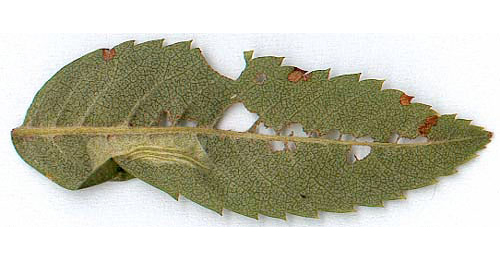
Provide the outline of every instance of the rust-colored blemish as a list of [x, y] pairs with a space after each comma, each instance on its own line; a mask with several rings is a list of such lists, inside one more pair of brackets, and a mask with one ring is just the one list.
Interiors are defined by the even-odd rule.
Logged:
[[492, 139], [491, 138], [493, 137], [493, 133], [492, 132], [488, 132], [488, 138]]
[[304, 81], [309, 81], [307, 80], [311, 79], [312, 74], [310, 73], [308, 73], [303, 76]]
[[48, 174], [45, 174], [45, 177], [52, 181], [54, 180], [53, 174], [52, 176], [50, 173], [46, 173]]
[[439, 117], [436, 115], [432, 115], [434, 116], [431, 116], [427, 118], [426, 119], [426, 124], [428, 124], [432, 126], [435, 126], [437, 123], [437, 121]]
[[415, 97], [411, 96], [409, 96], [403, 93], [400, 98], [400, 104], [404, 106], [407, 106], [411, 104], [411, 100]]
[[301, 80], [302, 79], [307, 80], [310, 78], [310, 74], [309, 76], [306, 76], [307, 71], [305, 71], [296, 67], [295, 67], [293, 71], [288, 75], [288, 80], [291, 82], [297, 82]]
[[103, 58], [105, 62], [106, 60], [106, 62], [111, 60], [112, 58], [116, 56], [116, 52], [115, 49], [103, 49], [102, 52]]
[[436, 115], [432, 115], [434, 116], [427, 117], [424, 123], [420, 126], [419, 126], [418, 130], [421, 136], [427, 136], [429, 133], [432, 127], [436, 125], [439, 117]]

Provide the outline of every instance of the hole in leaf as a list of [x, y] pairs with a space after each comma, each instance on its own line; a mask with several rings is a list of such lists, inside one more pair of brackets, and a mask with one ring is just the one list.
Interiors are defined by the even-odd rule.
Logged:
[[270, 128], [266, 127], [264, 123], [260, 123], [257, 127], [256, 129], [256, 133], [258, 134], [267, 135], [276, 135], [276, 131], [272, 128]]
[[[257, 134], [268, 135], [277, 135], [276, 131], [274, 129], [266, 127], [264, 124], [265, 123], [261, 123], [257, 126], [256, 131]], [[273, 151], [281, 151], [285, 150], [285, 143], [282, 141], [271, 141], [270, 143], [272, 152]]]
[[356, 141], [361, 142], [367, 143], [371, 143], [374, 142], [374, 139], [368, 136], [364, 137], [362, 137], [356, 138]]
[[297, 149], [296, 144], [295, 142], [287, 142], [287, 149], [290, 151], [295, 151]]
[[256, 113], [252, 113], [245, 107], [243, 103], [239, 102], [234, 104], [227, 108], [222, 117], [218, 122], [216, 128], [222, 130], [227, 130], [241, 132], [245, 132], [249, 130], [255, 123], [259, 117]]
[[286, 147], [285, 146], [284, 142], [282, 141], [272, 141], [271, 143], [271, 147], [273, 151], [284, 151]]
[[421, 136], [414, 139], [411, 139], [403, 137], [399, 138], [398, 142], [396, 143], [401, 144], [422, 144], [429, 143], [429, 141], [427, 137], [423, 137]]
[[[292, 123], [294, 124], [291, 124], [287, 127], [283, 129], [280, 133], [281, 136], [290, 136], [305, 137], [309, 137], [309, 136], [304, 130], [302, 125], [297, 123]], [[286, 145], [287, 150], [291, 151], [295, 151], [296, 150], [296, 146], [295, 142], [287, 142]]]
[[195, 121], [187, 120], [182, 119], [177, 122], [177, 126], [182, 127], [195, 127], [199, 124]]
[[402, 137], [399, 134], [395, 133], [390, 137], [388, 141], [389, 143], [406, 144], [422, 144], [429, 143], [429, 141], [427, 137], [420, 136], [414, 139], [413, 139]]
[[163, 111], [160, 115], [159, 122], [159, 126], [162, 127], [171, 127], [173, 124], [173, 122], [169, 120], [169, 113], [167, 111]]
[[283, 136], [293, 136], [304, 137], [308, 137], [308, 135], [305, 131], [304, 133], [303, 127], [301, 124], [295, 123], [293, 124], [291, 124], [287, 127], [282, 130], [280, 134]]
[[[351, 151], [353, 154], [354, 159], [358, 161], [362, 160], [368, 156], [371, 152], [371, 148], [370, 146], [362, 145], [353, 145], [351, 149]], [[374, 141], [373, 138], [369, 137], [363, 137], [359, 138], [356, 138], [356, 141], [359, 142], [370, 143]]]
[[319, 136], [319, 134], [315, 131], [311, 132], [308, 134], [309, 137], [314, 138], [318, 138]]
[[355, 137], [349, 134], [342, 134], [340, 138], [341, 141], [354, 141], [355, 139]]
[[324, 138], [338, 140], [339, 140], [339, 139], [341, 135], [341, 134], [339, 130], [331, 130], [328, 132], [322, 137]]
[[389, 143], [396, 143], [398, 142], [400, 138], [399, 134], [395, 133], [393, 133], [388, 140]]
[[349, 164], [353, 164], [356, 160], [354, 153], [351, 148], [347, 154], [347, 155], [346, 159]]

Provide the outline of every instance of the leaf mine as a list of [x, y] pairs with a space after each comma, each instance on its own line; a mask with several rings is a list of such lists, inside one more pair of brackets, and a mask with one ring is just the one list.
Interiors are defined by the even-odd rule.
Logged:
[[404, 198], [406, 191], [434, 184], [438, 178], [455, 173], [456, 167], [470, 160], [491, 141], [492, 133], [454, 115], [440, 115], [428, 105], [412, 102], [413, 98], [398, 90], [383, 88], [383, 80], [360, 80], [360, 74], [331, 76], [329, 70], [307, 72], [296, 67], [282, 65], [283, 57], [253, 57], [253, 51], [244, 52], [246, 67], [237, 79], [230, 79], [213, 70], [203, 57], [201, 50], [191, 47], [191, 41], [165, 45], [161, 39], [137, 44], [130, 40], [110, 49], [100, 49], [85, 55], [64, 67], [51, 78], [36, 95], [27, 113], [23, 125], [12, 131], [12, 140], [19, 155], [31, 166], [62, 187], [73, 190], [86, 188], [110, 181], [124, 181], [137, 178], [165, 192], [175, 199], [183, 196], [219, 214], [225, 209], [256, 219], [261, 215], [284, 219], [290, 214], [317, 219], [319, 211], [334, 212], [354, 212], [358, 206], [379, 207], [386, 201]]

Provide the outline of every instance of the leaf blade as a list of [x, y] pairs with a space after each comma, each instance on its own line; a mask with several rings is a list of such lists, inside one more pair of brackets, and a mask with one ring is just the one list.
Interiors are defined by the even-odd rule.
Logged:
[[[361, 206], [380, 207], [384, 201], [403, 198], [406, 191], [435, 183], [438, 177], [454, 173], [457, 166], [469, 160], [491, 140], [491, 133], [453, 115], [440, 116], [427, 105], [415, 103], [401, 91], [383, 89], [381, 80], [360, 80], [360, 73], [329, 78], [329, 70], [306, 72], [295, 67], [280, 66], [284, 58], [274, 57], [252, 58], [252, 51], [244, 54], [247, 66], [238, 79], [234, 81], [220, 75], [209, 66], [198, 49], [190, 49], [191, 42], [183, 42], [163, 47], [163, 40], [136, 45], [130, 40], [110, 50], [101, 49], [84, 56], [63, 68], [37, 94], [22, 126], [12, 132], [13, 143], [24, 160], [58, 184], [69, 189], [81, 189], [112, 180], [125, 180], [136, 177], [166, 192], [176, 199], [182, 195], [220, 214], [226, 208], [253, 218], [258, 218], [259, 214], [282, 219], [291, 214], [315, 218], [319, 211], [350, 212]], [[225, 109], [236, 101], [242, 102], [253, 112], [258, 112], [261, 121], [278, 130], [297, 122], [302, 123], [307, 132], [317, 131], [320, 135], [333, 128], [357, 137], [372, 136], [375, 142], [333, 140], [320, 137], [270, 136], [217, 130], [213, 128]], [[388, 142], [392, 133], [411, 138], [424, 134], [430, 141], [424, 144], [401, 144]], [[352, 163], [345, 159], [353, 146], [369, 146], [372, 152], [365, 158]], [[269, 147], [273, 141], [295, 144], [296, 149], [276, 152]], [[187, 119], [198, 121], [197, 128], [176, 127], [178, 121]], [[160, 128], [160, 121], [165, 114], [175, 127]]]

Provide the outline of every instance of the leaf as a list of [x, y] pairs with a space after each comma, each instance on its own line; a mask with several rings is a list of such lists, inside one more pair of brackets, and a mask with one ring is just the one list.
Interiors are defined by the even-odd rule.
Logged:
[[[287, 213], [308, 217], [317, 217], [318, 211], [351, 212], [358, 206], [383, 206], [384, 201], [404, 198], [404, 192], [435, 183], [438, 177], [453, 174], [457, 166], [469, 160], [490, 141], [492, 134], [453, 115], [439, 115], [427, 105], [411, 102], [412, 98], [399, 90], [382, 89], [383, 80], [360, 80], [360, 74], [329, 77], [329, 70], [309, 72], [289, 66], [280, 66], [283, 58], [271, 57], [252, 58], [253, 52], [244, 52], [247, 65], [238, 80], [230, 80], [211, 69], [198, 49], [191, 49], [188, 41], [162, 47], [163, 40], [136, 45], [131, 41], [120, 44], [114, 48], [94, 51], [64, 67], [45, 84], [35, 97], [23, 125], [12, 132], [13, 143], [24, 160], [53, 181], [68, 189], [81, 189], [109, 181], [127, 180], [136, 177], [166, 192], [176, 199], [181, 195], [221, 214], [225, 208], [256, 219], [259, 214], [285, 219]], [[215, 126], [228, 107], [239, 102], [260, 116], [259, 121], [281, 133], [273, 136], [260, 134], [256, 129], [257, 124], [247, 133], [218, 130]], [[300, 137], [283, 133], [291, 123], [299, 123], [314, 137]], [[396, 132], [402, 138], [428, 138], [426, 143], [403, 143], [390, 141]], [[370, 154], [364, 158], [355, 156], [354, 151], [357, 147], [369, 148]], [[287, 149], [275, 152], [271, 147], [272, 142], [283, 142]], [[182, 127], [183, 120], [197, 121], [197, 127]], [[328, 138], [330, 130], [338, 130], [343, 138]], [[162, 121], [172, 122], [172, 127], [162, 127]]]

